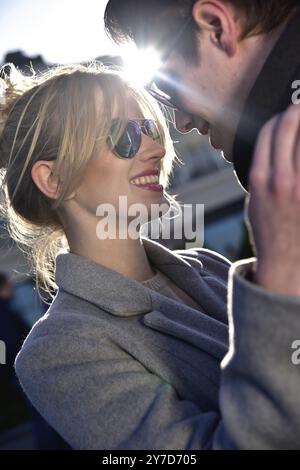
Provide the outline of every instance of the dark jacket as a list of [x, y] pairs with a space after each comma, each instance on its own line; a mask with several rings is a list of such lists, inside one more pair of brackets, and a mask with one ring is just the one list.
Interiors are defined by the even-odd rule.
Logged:
[[0, 376], [2, 380], [14, 377], [14, 369], [13, 367], [15, 358], [21, 347], [24, 340], [27, 335], [29, 330], [22, 319], [21, 314], [14, 308], [10, 299], [0, 299], [0, 340], [4, 342], [5, 346], [5, 364], [0, 365]]
[[292, 18], [283, 32], [264, 65], [248, 97], [245, 108], [240, 121], [235, 139], [233, 153], [234, 165], [237, 176], [244, 189], [248, 189], [248, 177], [256, 141], [259, 133], [264, 124], [275, 115], [284, 111], [292, 104], [292, 96], [296, 90], [292, 87], [293, 82], [300, 79], [300, 8], [298, 13]]

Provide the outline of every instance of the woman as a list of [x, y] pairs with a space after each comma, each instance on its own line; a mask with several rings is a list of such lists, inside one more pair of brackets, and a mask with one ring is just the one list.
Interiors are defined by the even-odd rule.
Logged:
[[[159, 108], [145, 92], [132, 87], [119, 74], [94, 65], [59, 67], [39, 76], [26, 77], [12, 67], [10, 77], [5, 77], [6, 102], [2, 107], [1, 159], [6, 216], [12, 237], [28, 250], [33, 261], [39, 286], [54, 293], [54, 298], [47, 312], [33, 327], [16, 359], [16, 373], [27, 396], [39, 412], [74, 449], [192, 449], [237, 447], [245, 405], [235, 393], [239, 376], [225, 368], [222, 386], [220, 363], [228, 350], [227, 305], [227, 279], [230, 262], [216, 253], [203, 249], [172, 251], [142, 236], [136, 228], [137, 237], [128, 236], [131, 217], [119, 208], [119, 196], [126, 196], [129, 207], [140, 202], [148, 209], [154, 204], [170, 203], [170, 198], [165, 191], [174, 156], [167, 129]], [[103, 225], [99, 230], [97, 210], [102, 203], [116, 208], [117, 222], [127, 220], [127, 236], [103, 238]], [[247, 416], [247, 431], [251, 430], [251, 416]]]

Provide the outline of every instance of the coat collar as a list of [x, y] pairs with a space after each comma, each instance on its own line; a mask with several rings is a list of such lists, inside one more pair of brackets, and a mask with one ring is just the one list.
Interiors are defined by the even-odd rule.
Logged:
[[[59, 253], [56, 258], [56, 264], [55, 279], [57, 286], [65, 291], [94, 304], [108, 312], [118, 316], [129, 316], [137, 314], [150, 312], [152, 308], [152, 291], [144, 286], [142, 284], [104, 266], [67, 251]], [[189, 262], [189, 257], [184, 257], [179, 255], [158, 243], [152, 240], [142, 237], [142, 241], [151, 264], [162, 272], [193, 297], [193, 287], [196, 276], [199, 283], [199, 275]], [[200, 270], [203, 264], [198, 260], [194, 259]], [[190, 254], [197, 256], [197, 252], [189, 250]]]
[[258, 135], [261, 129], [266, 122], [275, 115], [282, 112], [292, 103], [291, 98], [294, 91], [291, 86], [293, 81], [300, 78], [300, 7], [298, 11], [295, 15], [289, 22], [265, 63], [249, 95], [236, 133], [233, 151], [233, 159], [235, 172], [242, 186], [246, 189], [248, 188], [248, 177], [251, 165], [254, 148]]

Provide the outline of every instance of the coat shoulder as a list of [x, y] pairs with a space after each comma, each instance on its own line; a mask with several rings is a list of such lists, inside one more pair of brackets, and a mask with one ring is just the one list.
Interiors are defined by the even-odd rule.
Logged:
[[[213, 275], [220, 275], [222, 276], [227, 275], [229, 270], [232, 265], [231, 261], [221, 254], [206, 248], [190, 248], [192, 249], [180, 250], [175, 250], [174, 252], [188, 261], [188, 262], [192, 262], [193, 266], [198, 266], [202, 273]], [[193, 263], [193, 259], [195, 262]]]
[[[41, 350], [48, 355], [58, 350], [61, 343], [61, 357], [64, 356], [65, 347], [74, 342], [79, 348], [80, 344], [80, 339], [90, 342], [90, 344], [96, 344], [99, 338], [109, 337], [108, 324], [100, 309], [93, 306], [80, 299], [73, 300], [73, 296], [64, 292], [58, 293], [54, 300], [44, 315], [35, 323], [26, 337], [18, 354], [15, 361], [15, 368], [18, 376], [21, 368], [17, 366], [25, 364], [31, 367], [47, 361], [41, 352], [40, 347], [44, 345], [46, 346]], [[91, 315], [85, 314], [88, 306]], [[93, 316], [93, 309], [95, 309], [95, 313]]]

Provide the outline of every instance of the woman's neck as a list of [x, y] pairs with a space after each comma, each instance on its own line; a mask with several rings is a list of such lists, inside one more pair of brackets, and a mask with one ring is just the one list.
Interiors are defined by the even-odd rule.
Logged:
[[128, 236], [126, 239], [112, 238], [101, 240], [96, 236], [96, 226], [99, 221], [92, 217], [86, 217], [85, 220], [72, 221], [72, 224], [65, 228], [68, 241], [71, 252], [111, 269], [130, 278], [141, 282], [151, 278], [155, 275], [155, 271], [152, 267], [147, 256], [144, 246], [140, 237], [133, 239]]

